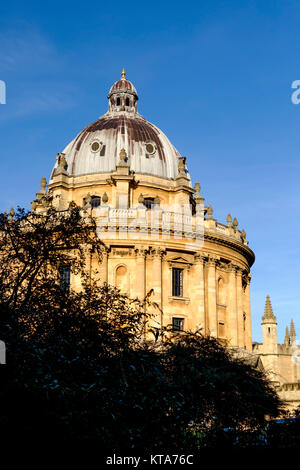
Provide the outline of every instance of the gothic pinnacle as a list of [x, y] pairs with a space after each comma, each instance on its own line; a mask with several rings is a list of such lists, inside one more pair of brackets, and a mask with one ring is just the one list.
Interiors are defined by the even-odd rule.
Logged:
[[264, 320], [271, 320], [276, 321], [276, 318], [273, 312], [272, 304], [271, 303], [270, 297], [268, 294], [266, 298], [265, 309], [263, 319]]
[[296, 339], [296, 333], [294, 324], [293, 320], [291, 320], [290, 329], [291, 344], [292, 343], [294, 343]]
[[288, 326], [287, 325], [286, 329], [284, 342], [286, 346], [289, 346], [290, 342], [290, 338]]

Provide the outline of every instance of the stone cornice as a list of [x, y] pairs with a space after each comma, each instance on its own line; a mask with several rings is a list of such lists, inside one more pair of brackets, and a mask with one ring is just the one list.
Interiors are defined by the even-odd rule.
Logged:
[[240, 242], [214, 235], [205, 233], [204, 235], [204, 239], [211, 241], [212, 241], [223, 246], [226, 246], [233, 249], [243, 255], [247, 260], [251, 268], [255, 260], [255, 256], [253, 251], [245, 245], [244, 245]]
[[[162, 178], [156, 177], [150, 174], [143, 174], [132, 172], [128, 175], [120, 175], [115, 171], [111, 172], [95, 173], [84, 174], [73, 176], [72, 174], [66, 176], [63, 181], [57, 178], [55, 182], [55, 178], [60, 175], [54, 174], [48, 186], [49, 190], [54, 187], [65, 186], [74, 189], [85, 186], [96, 185], [103, 185], [110, 184], [109, 181], [116, 178], [120, 180], [120, 176], [130, 177], [131, 179], [136, 178], [140, 186], [147, 186], [152, 188], [163, 189], [170, 191], [177, 191], [183, 188], [174, 185], [177, 183], [172, 179]], [[195, 191], [190, 187], [184, 186], [184, 189], [192, 194]], [[146, 181], [148, 180], [143, 178], [148, 176], [151, 178], [151, 181]], [[84, 181], [77, 181], [84, 177], [85, 177]]]

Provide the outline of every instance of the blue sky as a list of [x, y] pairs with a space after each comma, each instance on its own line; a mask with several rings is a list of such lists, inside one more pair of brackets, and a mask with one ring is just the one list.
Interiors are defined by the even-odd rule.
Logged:
[[293, 318], [300, 339], [300, 312], [299, 277], [300, 251], [299, 242], [300, 220], [299, 158], [300, 146], [300, 106], [291, 103], [292, 82], [300, 78], [300, 57], [298, 53], [300, 4], [296, 1], [213, 1], [113, 2], [53, 2], [2, 2], [0, 9], [0, 78], [7, 84], [7, 105], [0, 105], [0, 211], [17, 205], [28, 207], [37, 190], [42, 176], [49, 177], [56, 155], [85, 126], [107, 111], [107, 93], [111, 85], [119, 78], [122, 67], [126, 68], [127, 78], [135, 84], [139, 94], [139, 112], [163, 130], [187, 161], [194, 182], [199, 181], [207, 204], [211, 204], [216, 218], [224, 223], [229, 212], [238, 219], [240, 228], [245, 228], [251, 247], [256, 253], [256, 261], [252, 271], [252, 308], [253, 340], [261, 341], [260, 322], [266, 294], [270, 294], [278, 323], [278, 340], [283, 341], [285, 325]]

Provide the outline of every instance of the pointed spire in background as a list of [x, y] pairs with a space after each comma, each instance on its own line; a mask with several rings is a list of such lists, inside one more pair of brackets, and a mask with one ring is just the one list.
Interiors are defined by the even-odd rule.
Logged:
[[274, 315], [271, 302], [270, 297], [268, 294], [266, 298], [265, 309], [265, 316], [268, 317], [274, 317]]
[[286, 328], [284, 343], [287, 346], [291, 345], [290, 344], [290, 338], [288, 326]]
[[276, 322], [276, 318], [273, 312], [272, 304], [271, 303], [270, 297], [271, 296], [267, 295], [266, 299], [264, 315], [262, 318], [265, 321], [269, 321]]
[[296, 340], [296, 333], [294, 323], [292, 319], [291, 322], [290, 327], [290, 331], [291, 343], [293, 344]]

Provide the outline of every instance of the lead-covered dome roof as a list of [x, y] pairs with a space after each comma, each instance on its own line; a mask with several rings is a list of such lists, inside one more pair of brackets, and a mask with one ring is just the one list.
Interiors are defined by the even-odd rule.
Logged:
[[108, 100], [113, 95], [111, 94], [116, 94], [122, 91], [131, 93], [132, 94], [136, 95], [137, 99], [138, 97], [137, 92], [135, 88], [132, 83], [128, 80], [126, 78], [126, 74], [124, 68], [121, 74], [121, 78], [116, 82], [114, 84], [111, 88], [108, 95]]
[[[68, 146], [63, 150], [67, 163], [67, 170], [70, 175], [77, 176], [90, 174], [114, 172], [120, 161], [120, 152], [123, 147], [126, 151], [128, 162], [131, 171], [140, 174], [147, 174], [168, 179], [175, 179], [178, 174], [178, 163], [181, 156], [163, 132], [153, 124], [149, 122], [137, 112], [137, 103], [138, 97], [135, 87], [126, 79], [124, 69], [120, 78], [111, 88], [108, 95], [109, 105], [108, 112], [82, 130]], [[55, 173], [56, 166], [51, 174], [51, 180]]]

